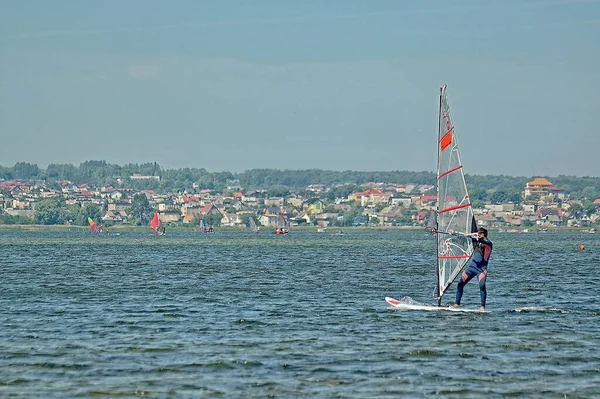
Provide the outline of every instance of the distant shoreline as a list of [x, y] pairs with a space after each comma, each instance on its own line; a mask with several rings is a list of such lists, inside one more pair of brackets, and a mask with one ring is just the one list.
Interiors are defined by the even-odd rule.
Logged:
[[[324, 228], [315, 226], [292, 226], [291, 232], [298, 231], [305, 232], [334, 233], [338, 231], [366, 232], [373, 231], [421, 230], [425, 232], [425, 228], [421, 226], [352, 226], [338, 227], [336, 226]], [[90, 230], [89, 226], [59, 225], [21, 224], [0, 224], [0, 230], [17, 230], [40, 231], [80, 231]], [[486, 227], [492, 232], [522, 233], [553, 232], [587, 232], [591, 227], [575, 227], [561, 226], [545, 228], [535, 227], [523, 228], [498, 228]], [[126, 232], [142, 232], [150, 229], [146, 226], [132, 226], [116, 225], [105, 228], [107, 232], [113, 231]], [[216, 232], [221, 231], [231, 232], [238, 231], [249, 231], [248, 227], [237, 227], [226, 226], [214, 228]], [[197, 227], [170, 226], [166, 225], [167, 231], [199, 231]], [[261, 232], [271, 232], [275, 228], [265, 226], [261, 226]]]

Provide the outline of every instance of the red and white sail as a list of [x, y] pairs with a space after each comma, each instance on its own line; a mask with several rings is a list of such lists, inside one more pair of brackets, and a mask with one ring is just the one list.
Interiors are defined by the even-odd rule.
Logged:
[[152, 220], [151, 221], [149, 228], [155, 232], [156, 234], [160, 234], [159, 228], [160, 226], [160, 224], [158, 212], [155, 212]]
[[477, 228], [465, 180], [463, 167], [459, 151], [455, 128], [450, 111], [447, 95], [447, 86], [440, 88], [440, 99], [438, 140], [437, 195], [438, 193], [436, 230], [440, 232], [437, 236], [437, 273], [438, 281], [437, 292], [438, 304], [442, 303], [441, 298], [469, 260], [473, 251], [472, 233], [476, 232]]

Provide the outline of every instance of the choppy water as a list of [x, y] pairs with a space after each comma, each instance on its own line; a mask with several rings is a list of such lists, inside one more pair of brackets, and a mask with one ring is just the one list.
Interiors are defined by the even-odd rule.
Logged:
[[[409, 296], [421, 302], [433, 301], [433, 239], [422, 231], [349, 232], [342, 236], [300, 232], [282, 236], [236, 232], [207, 234], [184, 232], [157, 237], [144, 233], [125, 233], [110, 237], [91, 236], [86, 232], [25, 232], [0, 229], [0, 397], [173, 397], [239, 398], [258, 397], [385, 398], [408, 397], [512, 397], [569, 398], [600, 397], [600, 234], [570, 233], [489, 234], [495, 245], [488, 278], [488, 314], [390, 310], [383, 298]], [[472, 281], [465, 289], [463, 306], [478, 307], [478, 285]]]

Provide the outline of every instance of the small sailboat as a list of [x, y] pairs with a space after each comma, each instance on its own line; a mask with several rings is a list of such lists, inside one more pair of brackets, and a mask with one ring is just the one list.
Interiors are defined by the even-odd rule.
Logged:
[[158, 235], [164, 235], [165, 233], [165, 228], [160, 225], [159, 217], [158, 212], [155, 212], [152, 220], [151, 221], [149, 228], [153, 231]]
[[256, 223], [252, 217], [250, 217], [249, 220], [249, 226], [251, 231], [255, 233], [259, 233], [260, 231], [260, 230]]
[[200, 231], [204, 233], [212, 233], [214, 230], [212, 225], [208, 225], [204, 219], [203, 217], [201, 220], [200, 218], [199, 225]]
[[93, 234], [98, 234], [100, 231], [97, 226], [95, 222], [89, 216], [88, 218], [88, 222], [90, 227]]
[[275, 234], [280, 235], [286, 235], [289, 233], [289, 229], [286, 215], [285, 215], [282, 210], [278, 215], [276, 219], [275, 230]]
[[428, 225], [436, 240], [437, 263], [435, 269], [435, 274], [437, 282], [435, 291], [437, 301], [437, 305], [422, 304], [414, 301], [408, 297], [398, 300], [386, 297], [386, 301], [394, 307], [406, 309], [429, 310], [477, 311], [473, 309], [453, 308], [442, 305], [442, 298], [469, 260], [474, 250], [473, 242], [477, 235], [477, 227], [469, 197], [455, 131], [451, 116], [447, 95], [447, 86], [440, 88], [440, 100], [437, 148], [438, 157], [437, 168], [437, 208], [430, 219]]

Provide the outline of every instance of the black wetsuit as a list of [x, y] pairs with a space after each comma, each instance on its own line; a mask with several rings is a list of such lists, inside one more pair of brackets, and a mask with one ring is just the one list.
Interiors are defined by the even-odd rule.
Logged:
[[457, 287], [456, 298], [456, 304], [459, 305], [463, 294], [464, 287], [473, 277], [477, 276], [479, 282], [481, 306], [485, 306], [487, 295], [486, 286], [487, 268], [493, 245], [491, 241], [486, 238], [482, 238], [477, 240], [473, 239], [474, 243], [474, 251], [469, 264], [462, 274]]

